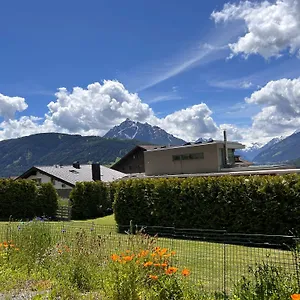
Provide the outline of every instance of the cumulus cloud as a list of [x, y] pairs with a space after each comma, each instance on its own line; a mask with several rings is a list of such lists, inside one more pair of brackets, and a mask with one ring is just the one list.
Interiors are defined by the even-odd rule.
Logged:
[[98, 130], [100, 135], [104, 133], [113, 126], [127, 118], [139, 121], [151, 120], [154, 114], [151, 108], [146, 104], [141, 101], [137, 94], [128, 92], [122, 84], [116, 81], [104, 81], [102, 85], [98, 82], [88, 85], [87, 90], [80, 87], [75, 87], [72, 92], [68, 92], [66, 88], [60, 88], [56, 94], [56, 101], [48, 103], [49, 113], [46, 118], [51, 120], [54, 124], [71, 132], [76, 132], [94, 130]]
[[218, 129], [216, 124], [211, 116], [212, 112], [205, 103], [201, 103], [175, 112], [166, 116], [165, 118], [157, 120], [158, 126], [175, 135], [180, 137], [185, 140], [190, 140], [190, 141], [198, 139], [200, 137], [210, 137], [216, 133]]
[[272, 81], [257, 91], [255, 91], [249, 98], [245, 98], [247, 103], [256, 104], [262, 107], [261, 111], [253, 117], [253, 129], [256, 130], [263, 131], [265, 135], [273, 136], [277, 136], [289, 134], [295, 130], [300, 128], [300, 78], [296, 79], [281, 79], [276, 81]]
[[31, 116], [22, 116], [20, 119], [16, 120], [9, 119], [0, 123], [0, 140], [20, 137], [38, 133], [51, 132], [58, 130], [51, 122], [47, 121], [43, 121], [43, 119], [39, 117]]
[[221, 11], [214, 11], [211, 16], [217, 22], [227, 22], [235, 20], [244, 20], [247, 29], [245, 35], [240, 37], [236, 43], [229, 44], [233, 54], [243, 54], [247, 56], [251, 54], [259, 54], [266, 58], [277, 57], [281, 55], [283, 51], [287, 50], [292, 54], [299, 54], [300, 44], [300, 0], [278, 0], [274, 2], [265, 1], [261, 2], [243, 1], [237, 4], [231, 3], [226, 3]]
[[212, 113], [206, 104], [202, 103], [170, 114], [162, 118], [157, 117], [150, 106], [142, 101], [136, 93], [130, 93], [120, 82], [114, 81], [104, 81], [102, 85], [98, 82], [88, 85], [87, 88], [76, 87], [70, 92], [65, 88], [59, 88], [56, 94], [56, 100], [49, 103], [48, 106], [49, 111], [43, 119], [32, 116], [24, 116], [17, 120], [6, 120], [0, 124], [0, 139], [4, 139], [22, 136], [40, 132], [52, 132], [50, 131], [88, 135], [103, 135], [114, 126], [129, 118], [134, 121], [147, 122], [152, 125], [157, 125], [174, 135], [187, 140], [194, 140], [200, 137], [211, 136], [217, 131], [217, 126], [211, 116]]
[[6, 96], [0, 93], [0, 116], [5, 117], [3, 118], [7, 120], [9, 119], [13, 119], [15, 115], [15, 114], [18, 110], [20, 112], [25, 110], [28, 106], [26, 103], [24, 98], [20, 97], [12, 97]]

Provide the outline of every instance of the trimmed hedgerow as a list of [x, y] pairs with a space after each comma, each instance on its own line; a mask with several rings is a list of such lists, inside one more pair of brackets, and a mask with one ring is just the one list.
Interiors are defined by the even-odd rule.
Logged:
[[300, 177], [295, 175], [287, 175], [285, 176], [252, 176], [246, 177], [240, 176], [204, 177], [181, 179], [176, 178], [162, 179], [139, 179], [122, 181], [115, 184], [114, 212], [118, 225], [128, 225], [131, 219], [137, 225], [173, 226], [184, 228], [198, 228], [219, 230], [224, 229], [230, 232], [277, 234], [287, 234], [300, 232]]
[[52, 216], [55, 214], [57, 207], [57, 194], [52, 184], [42, 184], [41, 186], [37, 186], [35, 182], [30, 180], [18, 180], [4, 179], [0, 181], [0, 220], [8, 220], [9, 218], [16, 219], [29, 219], [34, 217], [43, 215]]
[[70, 197], [72, 208], [72, 219], [82, 219], [95, 218], [103, 216], [107, 214], [108, 209], [112, 207], [112, 203], [110, 195], [110, 188], [106, 183], [99, 181], [95, 182], [83, 182], [77, 183], [71, 192]]
[[37, 196], [37, 211], [36, 215], [38, 216], [42, 216], [51, 217], [51, 218], [55, 217], [57, 209], [58, 209], [58, 195], [52, 183], [43, 183], [38, 187]]

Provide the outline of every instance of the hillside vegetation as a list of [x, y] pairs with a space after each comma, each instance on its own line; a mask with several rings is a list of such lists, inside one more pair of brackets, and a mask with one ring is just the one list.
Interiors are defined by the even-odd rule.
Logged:
[[56, 133], [43, 133], [20, 138], [7, 140], [0, 142], [0, 177], [18, 176], [34, 165], [48, 165], [63, 164], [63, 165], [72, 164], [75, 160], [81, 163], [96, 162], [103, 164], [108, 164], [115, 161], [117, 157], [122, 157], [138, 143], [136, 140], [126, 140], [108, 139], [95, 136], [88, 136], [72, 135]]

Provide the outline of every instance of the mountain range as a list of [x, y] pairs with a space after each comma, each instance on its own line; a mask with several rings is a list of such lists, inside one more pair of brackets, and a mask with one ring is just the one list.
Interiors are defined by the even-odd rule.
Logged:
[[187, 142], [183, 140], [175, 137], [164, 130], [157, 126], [152, 126], [147, 123], [142, 123], [133, 121], [129, 119], [127, 119], [119, 125], [114, 127], [106, 133], [103, 137], [106, 138], [129, 139], [134, 139], [152, 144], [159, 145], [181, 145]]
[[72, 135], [56, 133], [42, 133], [15, 139], [5, 140], [0, 142], [0, 177], [7, 177], [20, 175], [25, 171], [34, 165], [49, 165], [62, 164], [66, 165], [71, 164], [75, 161], [79, 161], [81, 163], [98, 162], [102, 164], [108, 164], [123, 156], [139, 143], [135, 140], [127, 140], [107, 139], [96, 136], [88, 136]]
[[[103, 137], [95, 136], [85, 136], [56, 133], [44, 133], [8, 140], [0, 141], [0, 155], [2, 158], [0, 161], [0, 177], [18, 176], [34, 165], [72, 164], [75, 160], [83, 163], [98, 162], [102, 164], [110, 164], [114, 162], [119, 158], [123, 156], [138, 144], [177, 145], [182, 145], [187, 143], [183, 140], [175, 137], [159, 127], [132, 121], [128, 119], [108, 131]], [[254, 144], [250, 148], [236, 152], [243, 157], [258, 164], [292, 163], [300, 166], [300, 132], [296, 132], [287, 138], [282, 137], [273, 139], [265, 145]], [[198, 140], [204, 142], [206, 139], [199, 138]]]

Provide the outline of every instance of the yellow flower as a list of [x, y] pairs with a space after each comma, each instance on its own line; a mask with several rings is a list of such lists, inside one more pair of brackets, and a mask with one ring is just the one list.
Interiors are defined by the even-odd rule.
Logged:
[[149, 278], [153, 280], [157, 280], [158, 278], [158, 276], [154, 275], [149, 275]]
[[167, 275], [171, 275], [177, 272], [178, 268], [174, 267], [170, 267], [165, 271]]
[[185, 275], [185, 277], [190, 275], [190, 271], [187, 269], [183, 269], [181, 273], [184, 277]]

